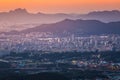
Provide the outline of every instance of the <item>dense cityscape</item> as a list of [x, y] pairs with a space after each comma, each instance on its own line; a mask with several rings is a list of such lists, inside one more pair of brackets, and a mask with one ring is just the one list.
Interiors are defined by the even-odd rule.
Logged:
[[0, 51], [6, 51], [11, 52], [9, 51], [21, 52], [27, 50], [43, 51], [58, 52], [67, 52], [71, 51], [84, 52], [97, 51], [95, 50], [100, 51], [120, 51], [120, 35], [110, 34], [112, 35], [99, 35], [83, 36], [84, 37], [80, 36], [76, 36], [73, 34], [69, 36], [62, 37], [58, 37], [54, 35], [55, 34], [49, 32], [47, 33], [43, 32], [43, 33], [38, 32], [35, 32], [27, 34], [13, 35], [9, 35], [1, 34], [0, 37]]
[[0, 0], [0, 80], [120, 80], [120, 0]]
[[[25, 34], [13, 35], [9, 35], [1, 34], [0, 37], [0, 52], [2, 55], [0, 60], [1, 64], [3, 63], [7, 63], [0, 66], [0, 67], [4, 67], [6, 71], [6, 68], [11, 71], [12, 69], [14, 73], [19, 74], [33, 74], [46, 72], [59, 73], [63, 74], [63, 75], [67, 76], [67, 78], [74, 80], [82, 80], [84, 79], [93, 80], [93, 78], [96, 80], [119, 80], [120, 70], [120, 59], [119, 55], [120, 47], [120, 35], [111, 34], [109, 35], [101, 35], [81, 36], [77, 36], [73, 34], [74, 35], [63, 37], [56, 37], [53, 33], [47, 32], [49, 33], [32, 32], [34, 33]], [[4, 68], [0, 71], [4, 72]], [[85, 74], [83, 76], [81, 72]], [[4, 55], [2, 54], [4, 51]]]

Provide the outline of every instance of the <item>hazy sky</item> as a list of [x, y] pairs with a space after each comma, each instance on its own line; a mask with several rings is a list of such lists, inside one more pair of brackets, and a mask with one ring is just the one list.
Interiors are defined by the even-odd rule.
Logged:
[[90, 11], [107, 10], [116, 10], [114, 9], [120, 10], [120, 0], [0, 0], [0, 11], [8, 11], [12, 9], [12, 10], [16, 8], [24, 8], [28, 9], [29, 12], [38, 12], [53, 13], [57, 13], [61, 12], [62, 14], [62, 12], [67, 13], [86, 13]]

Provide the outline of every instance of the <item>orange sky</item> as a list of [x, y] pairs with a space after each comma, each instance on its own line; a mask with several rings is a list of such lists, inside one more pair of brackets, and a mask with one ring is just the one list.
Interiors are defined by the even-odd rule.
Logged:
[[12, 10], [16, 8], [24, 8], [28, 9], [29, 12], [37, 12], [41, 11], [39, 12], [52, 13], [57, 13], [61, 12], [68, 13], [85, 13], [91, 11], [98, 10], [96, 11], [101, 10], [113, 10], [115, 9], [120, 10], [120, 0], [0, 0], [0, 11], [8, 11], [12, 9]]

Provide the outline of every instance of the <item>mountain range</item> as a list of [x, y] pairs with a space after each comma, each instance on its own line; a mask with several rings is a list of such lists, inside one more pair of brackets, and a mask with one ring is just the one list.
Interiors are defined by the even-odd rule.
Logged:
[[0, 12], [0, 23], [10, 23], [17, 24], [17, 23], [21, 24], [36, 23], [43, 23], [41, 24], [46, 23], [48, 23], [60, 21], [66, 19], [66, 18], [71, 19], [85, 19], [98, 20], [103, 22], [107, 22], [120, 21], [120, 11], [116, 10], [108, 11], [94, 11], [87, 14], [68, 14], [62, 13], [48, 14], [39, 12], [37, 13], [30, 13], [25, 9], [17, 8], [19, 9], [11, 10], [8, 12]]
[[[94, 31], [101, 30], [101, 33], [104, 32], [106, 32], [105, 30], [109, 30], [107, 31], [107, 33], [111, 33], [113, 29], [113, 31], [114, 33], [118, 33], [119, 32], [115, 31], [114, 30], [118, 30], [117, 29], [119, 25], [120, 17], [120, 12], [119, 10], [105, 11], [94, 11], [87, 14], [68, 14], [62, 13], [50, 14], [40, 13], [42, 12], [36, 13], [31, 13], [29, 12], [25, 9], [17, 8], [19, 9], [12, 10], [8, 12], [0, 12], [0, 32], [6, 32], [7, 30], [8, 34], [10, 30], [11, 32], [9, 33], [15, 33], [19, 31], [23, 32], [36, 31], [48, 31], [51, 29], [49, 28], [44, 29], [48, 26], [50, 26], [53, 31], [60, 32], [64, 30], [62, 29], [72, 32], [81, 32], [81, 34], [84, 33], [89, 33], [87, 32], [88, 30], [91, 34], [90, 29], [93, 33], [93, 29]], [[78, 31], [71, 31], [75, 29]], [[111, 30], [107, 27], [111, 28]], [[44, 28], [43, 27], [43, 26], [46, 26]], [[42, 23], [43, 25], [41, 25]], [[115, 27], [116, 25], [117, 27]], [[80, 28], [78, 29], [76, 28]], [[74, 26], [71, 26], [72, 25]], [[57, 31], [58, 30], [60, 31]]]
[[49, 32], [54, 33], [60, 35], [62, 34], [63, 36], [65, 32], [72, 34], [79, 35], [83, 34], [86, 35], [93, 35], [108, 34], [120, 34], [120, 22], [112, 22], [106, 23], [96, 20], [84, 20], [78, 19], [76, 20], [67, 19], [63, 20], [59, 22], [48, 24], [43, 24], [39, 26], [32, 28], [27, 29], [17, 32], [19, 31], [12, 31], [5, 34], [18, 34], [25, 33], [25, 34], [33, 32]]
[[94, 11], [87, 14], [82, 15], [78, 16], [82, 19], [86, 19], [89, 20], [87, 19], [92, 20], [98, 20], [104, 22], [113, 22], [120, 21], [120, 11], [116, 10], [111, 10], [113, 11]]
[[8, 12], [1, 12], [0, 15], [0, 23], [16, 24], [31, 24], [40, 23], [38, 24], [43, 23], [49, 23], [62, 20], [63, 19], [72, 17], [70, 16], [72, 15], [62, 13], [50, 14], [40, 13], [42, 12], [34, 13], [30, 13], [25, 9], [17, 8], [19, 9], [12, 10]]

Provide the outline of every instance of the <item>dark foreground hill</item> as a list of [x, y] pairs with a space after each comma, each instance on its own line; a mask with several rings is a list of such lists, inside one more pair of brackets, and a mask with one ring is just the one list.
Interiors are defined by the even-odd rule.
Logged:
[[3, 80], [71, 80], [69, 79], [63, 75], [62, 75], [58, 73], [39, 73], [39, 74], [25, 75], [15, 75], [15, 74], [12, 76], [8, 76], [4, 78], [0, 78]]

